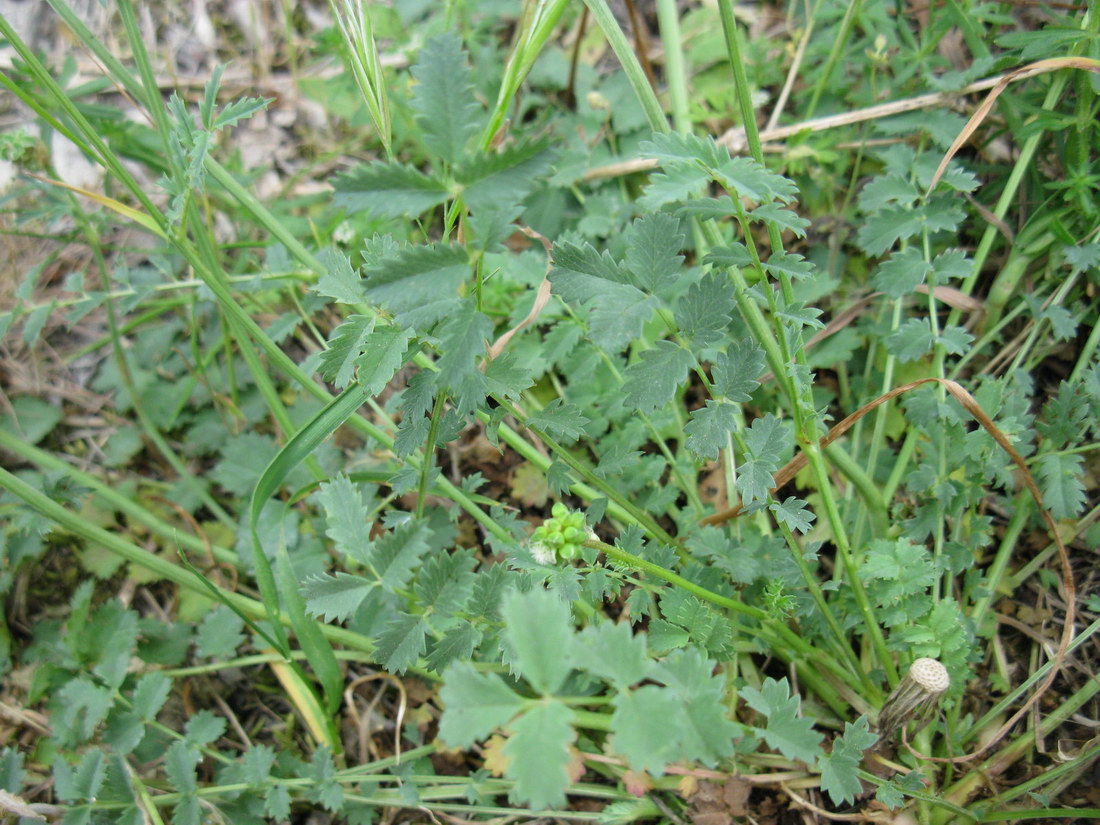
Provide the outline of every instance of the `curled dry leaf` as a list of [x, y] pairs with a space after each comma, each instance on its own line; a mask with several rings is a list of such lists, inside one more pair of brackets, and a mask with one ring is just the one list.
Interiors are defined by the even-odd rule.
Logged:
[[747, 804], [752, 785], [743, 778], [734, 776], [721, 783], [703, 780], [698, 782], [689, 797], [690, 806], [688, 811], [691, 821], [697, 825], [730, 825], [736, 817], [740, 819], [748, 814]]
[[533, 306], [526, 317], [516, 326], [502, 334], [491, 346], [488, 351], [488, 357], [482, 366], [487, 366], [488, 362], [499, 356], [507, 344], [514, 335], [536, 320], [539, 315], [549, 300], [551, 293], [551, 284], [548, 277], [552, 264], [551, 254], [552, 248], [549, 240], [534, 230], [527, 227], [519, 227], [522, 233], [541, 242], [547, 254], [547, 272], [539, 286]]

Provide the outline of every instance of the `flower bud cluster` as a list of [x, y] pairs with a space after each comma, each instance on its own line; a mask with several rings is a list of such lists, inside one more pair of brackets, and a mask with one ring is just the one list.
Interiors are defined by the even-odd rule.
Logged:
[[565, 504], [558, 502], [552, 507], [552, 516], [536, 529], [531, 536], [530, 550], [536, 560], [544, 564], [554, 564], [558, 559], [571, 560], [579, 557], [585, 540], [590, 537], [591, 531], [587, 530], [584, 514], [579, 511], [570, 511]]

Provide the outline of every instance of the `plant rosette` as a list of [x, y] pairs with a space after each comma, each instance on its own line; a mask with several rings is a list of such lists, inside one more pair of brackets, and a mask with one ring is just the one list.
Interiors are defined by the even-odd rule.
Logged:
[[571, 561], [581, 556], [586, 539], [595, 538], [594, 532], [587, 527], [584, 514], [579, 511], [570, 511], [565, 504], [558, 502], [553, 505], [550, 518], [543, 522], [532, 534], [530, 538], [529, 549], [535, 560], [542, 564], [554, 564], [559, 560]]

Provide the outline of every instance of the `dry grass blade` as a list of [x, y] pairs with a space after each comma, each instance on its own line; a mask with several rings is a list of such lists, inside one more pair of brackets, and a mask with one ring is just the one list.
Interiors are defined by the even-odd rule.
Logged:
[[[954, 380], [937, 378], [924, 378], [897, 387], [871, 401], [835, 425], [820, 442], [823, 447], [838, 439], [860, 419], [882, 404], [924, 384], [935, 383], [942, 385], [1009, 455], [1020, 471], [1025, 484], [1034, 499], [1055, 543], [1062, 572], [1062, 585], [1066, 608], [1060, 641], [1048, 675], [1027, 700], [997, 731], [980, 749], [962, 756], [947, 758], [933, 757], [917, 753], [920, 758], [938, 762], [960, 763], [974, 759], [991, 749], [1035, 704], [1054, 682], [1063, 665], [1068, 646], [1072, 640], [1076, 615], [1076, 589], [1067, 549], [1055, 522], [1044, 504], [1041, 492], [1025, 460], [968, 391]], [[804, 453], [799, 453], [776, 473], [772, 494], [789, 482], [809, 461]], [[740, 514], [742, 509], [740, 505], [702, 520], [701, 524], [719, 524]]]
[[41, 812], [25, 802], [20, 796], [10, 793], [5, 790], [0, 790], [0, 809], [14, 816], [30, 819], [45, 821], [46, 819], [45, 815]]
[[384, 692], [383, 686], [369, 703], [366, 713], [360, 715], [354, 699], [357, 689], [361, 686], [370, 682], [381, 680], [393, 685], [399, 694], [399, 702], [395, 720], [394, 752], [397, 765], [401, 762], [401, 732], [408, 704], [408, 695], [402, 682], [391, 674], [381, 672], [358, 677], [345, 688], [344, 699], [359, 735], [359, 763], [364, 764], [369, 761], [368, 745], [370, 733], [369, 729], [372, 711]]
[[1100, 61], [1094, 59], [1079, 57], [1066, 57], [1040, 60], [1003, 75], [991, 89], [985, 99], [975, 112], [947, 151], [935, 173], [928, 188], [928, 193], [934, 189], [952, 158], [969, 139], [987, 116], [998, 97], [1011, 82], [1065, 68], [1074, 68], [1100, 73]]

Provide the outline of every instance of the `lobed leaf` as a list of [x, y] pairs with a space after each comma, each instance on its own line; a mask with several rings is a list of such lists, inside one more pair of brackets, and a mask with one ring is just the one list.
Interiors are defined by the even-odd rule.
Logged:
[[525, 700], [509, 688], [497, 673], [479, 673], [471, 662], [456, 662], [444, 672], [440, 695], [444, 708], [439, 728], [440, 737], [449, 747], [468, 748], [476, 741], [488, 737], [493, 731], [509, 722], [525, 705]]
[[501, 611], [505, 626], [504, 636], [510, 647], [517, 670], [535, 689], [544, 695], [552, 694], [561, 687], [571, 667], [573, 635], [572, 620], [568, 607], [555, 593], [539, 588], [523, 593], [513, 590], [503, 598]]
[[768, 676], [759, 690], [749, 686], [742, 689], [741, 696], [750, 707], [767, 718], [767, 726], [760, 732], [769, 746], [778, 750], [786, 757], [813, 764], [821, 754], [820, 743], [823, 738], [822, 734], [814, 730], [812, 720], [797, 717], [800, 699], [791, 696], [786, 678], [778, 681]]
[[683, 429], [686, 436], [685, 446], [699, 458], [712, 460], [717, 458], [719, 453], [727, 447], [728, 434], [737, 429], [738, 421], [738, 412], [735, 406], [720, 401], [708, 400], [705, 406], [692, 411], [689, 420]]
[[570, 780], [568, 768], [572, 760], [570, 745], [576, 737], [572, 724], [574, 713], [572, 709], [557, 700], [543, 700], [528, 710], [510, 724], [511, 734], [502, 751], [508, 762], [504, 775], [515, 782], [514, 796], [536, 811], [563, 805]]
[[342, 622], [352, 617], [368, 594], [377, 586], [377, 582], [359, 576], [337, 571], [334, 575], [326, 574], [317, 574], [308, 577], [302, 582], [301, 591], [306, 603], [306, 609], [310, 615], [323, 618], [325, 622]]
[[358, 166], [337, 176], [333, 181], [335, 192], [332, 203], [338, 208], [343, 208], [353, 213], [364, 211], [382, 218], [415, 217], [447, 200], [451, 193], [441, 180], [423, 173], [411, 166], [394, 162], [373, 161]]
[[466, 144], [477, 131], [480, 109], [474, 94], [471, 71], [463, 52], [461, 42], [456, 34], [448, 32], [436, 36], [427, 41], [420, 51], [412, 72], [417, 84], [414, 88], [411, 104], [415, 113], [421, 139], [428, 150], [446, 164], [453, 165], [462, 157]]
[[642, 352], [638, 360], [624, 371], [623, 405], [648, 414], [671, 400], [680, 384], [684, 381], [695, 362], [690, 352], [672, 342], [663, 340], [657, 342], [653, 348]]

